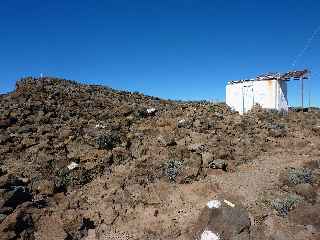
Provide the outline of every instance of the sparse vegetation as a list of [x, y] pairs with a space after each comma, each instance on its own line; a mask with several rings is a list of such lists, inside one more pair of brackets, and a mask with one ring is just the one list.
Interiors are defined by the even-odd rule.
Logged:
[[119, 143], [120, 139], [118, 133], [115, 131], [111, 131], [99, 136], [96, 140], [97, 146], [98, 144], [99, 149], [104, 149], [109, 150], [113, 148]]
[[[319, 187], [319, 162], [314, 162], [310, 165], [303, 165], [309, 160], [319, 159], [319, 137], [310, 129], [319, 125], [320, 112], [289, 113], [286, 117], [259, 108], [241, 116], [222, 103], [161, 100], [141, 94], [132, 94], [107, 88], [48, 78], [21, 80], [16, 91], [1, 96], [0, 110], [3, 114], [0, 119], [0, 176], [0, 212], [6, 219], [0, 223], [0, 238], [29, 239], [46, 239], [49, 232], [57, 234], [54, 239], [69, 239], [82, 235], [81, 218], [90, 216], [96, 227], [88, 236], [99, 232], [101, 239], [105, 237], [101, 229], [116, 233], [115, 240], [123, 236], [122, 232], [130, 234], [129, 239], [189, 239], [190, 223], [196, 223], [202, 205], [215, 198], [220, 196], [236, 205], [232, 211], [241, 206], [250, 206], [242, 211], [253, 215], [257, 227], [262, 226], [267, 218], [277, 218], [281, 224], [287, 221], [269, 213], [272, 208], [281, 216], [292, 215], [305, 206], [312, 208], [320, 204], [317, 194]], [[14, 231], [19, 225], [16, 215], [23, 212], [29, 214], [33, 222], [29, 238], [24, 238], [24, 233]], [[32, 202], [12, 201], [12, 197], [17, 198], [16, 186], [30, 191]], [[156, 108], [156, 114], [149, 114], [147, 109]], [[9, 203], [16, 202], [17, 206], [7, 209]], [[304, 124], [308, 118], [313, 118], [309, 125]], [[76, 168], [69, 167], [72, 162], [77, 164]], [[260, 201], [258, 197], [261, 192], [265, 192]], [[252, 236], [243, 239], [261, 239]], [[256, 216], [262, 216], [258, 224]], [[13, 117], [18, 121], [12, 121], [9, 117]], [[269, 130], [277, 132], [271, 135]], [[293, 165], [296, 169], [287, 169]]]
[[291, 210], [304, 200], [303, 199], [301, 196], [295, 194], [291, 194], [286, 197], [281, 199], [275, 199], [271, 201], [271, 206], [276, 210], [279, 215], [283, 217], [286, 216], [289, 212]]
[[183, 165], [184, 164], [180, 161], [176, 160], [168, 160], [164, 165], [164, 172], [165, 176], [167, 176], [169, 180], [175, 182], [176, 180], [177, 175], [178, 175], [180, 170]]
[[55, 184], [58, 191], [66, 191], [67, 187], [71, 184], [72, 180], [72, 176], [70, 175], [68, 170], [65, 168], [63, 168], [59, 170], [56, 175], [56, 180]]
[[305, 168], [301, 168], [295, 169], [297, 168], [290, 168], [288, 172], [288, 180], [289, 184], [295, 185], [303, 183], [312, 183], [312, 173], [311, 169]]
[[282, 137], [287, 136], [288, 129], [287, 131], [287, 125], [279, 123], [272, 123], [274, 124], [269, 124], [268, 126], [269, 134], [274, 137]]

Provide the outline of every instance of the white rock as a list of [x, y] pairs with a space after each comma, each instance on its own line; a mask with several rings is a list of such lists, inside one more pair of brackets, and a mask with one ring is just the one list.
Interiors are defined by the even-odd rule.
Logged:
[[70, 170], [72, 170], [79, 167], [79, 164], [74, 162], [72, 162], [66, 167]]
[[148, 114], [154, 113], [156, 110], [155, 108], [149, 108], [146, 110]]
[[201, 238], [200, 240], [220, 240], [220, 239], [219, 235], [216, 234], [208, 230], [206, 230], [202, 233]]
[[184, 119], [182, 119], [177, 122], [181, 124], [186, 122], [186, 120]]
[[214, 208], [219, 208], [221, 206], [221, 202], [218, 200], [212, 200], [208, 202], [207, 204], [208, 208], [211, 208], [209, 209]]
[[224, 200], [224, 204], [225, 203], [229, 206], [233, 208], [235, 207], [235, 204], [227, 200]]
[[107, 127], [105, 125], [97, 124], [96, 124], [95, 128], [102, 128], [103, 129]]

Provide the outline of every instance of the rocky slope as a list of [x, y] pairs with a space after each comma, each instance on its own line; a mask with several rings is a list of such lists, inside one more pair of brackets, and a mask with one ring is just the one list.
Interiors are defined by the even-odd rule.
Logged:
[[[243, 116], [231, 111], [226, 105], [203, 102], [181, 102], [165, 100], [136, 93], [123, 92], [99, 86], [85, 85], [70, 81], [52, 78], [26, 78], [17, 82], [15, 92], [0, 96], [0, 239], [201, 239], [215, 239], [211, 233], [216, 234], [217, 239], [320, 239], [320, 218], [316, 212], [320, 210], [319, 184], [320, 178], [320, 110], [314, 109], [304, 112], [291, 111], [287, 114], [265, 111], [257, 107], [251, 112]], [[220, 208], [209, 208], [206, 203], [213, 200], [224, 204]]]

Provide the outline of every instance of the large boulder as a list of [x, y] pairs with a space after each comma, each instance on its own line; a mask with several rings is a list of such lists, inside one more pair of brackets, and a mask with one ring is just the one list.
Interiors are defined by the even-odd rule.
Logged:
[[199, 240], [218, 240], [222, 239], [235, 240], [246, 240], [250, 238], [249, 234], [249, 230], [251, 225], [249, 214], [244, 207], [243, 207], [238, 203], [231, 202], [223, 199], [217, 200], [212, 200], [208, 202], [206, 206], [201, 213], [194, 229], [194, 239]]

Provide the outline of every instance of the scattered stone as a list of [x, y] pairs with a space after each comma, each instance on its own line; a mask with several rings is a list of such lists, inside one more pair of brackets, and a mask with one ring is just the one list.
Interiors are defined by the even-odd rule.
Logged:
[[8, 128], [8, 127], [12, 126], [12, 125], [17, 123], [17, 119], [14, 117], [10, 117], [6, 119], [0, 119], [0, 129], [4, 128]]
[[17, 209], [14, 213], [13, 213], [9, 215], [4, 219], [0, 225], [0, 239], [35, 239], [33, 238], [34, 228], [34, 223], [32, 217], [32, 209], [30, 209], [30, 205], [31, 204], [27, 203]]
[[0, 213], [0, 225], [1, 223], [7, 216], [7, 215]]
[[12, 213], [14, 209], [11, 207], [4, 207], [0, 208], [0, 214], [3, 214], [8, 215]]
[[75, 169], [79, 167], [79, 164], [75, 162], [71, 162], [67, 167], [70, 171]]
[[15, 208], [19, 205], [25, 202], [33, 200], [32, 199], [32, 195], [25, 187], [19, 186], [18, 187], [14, 187], [14, 189], [5, 193], [3, 196], [3, 200], [4, 200], [3, 206], [0, 206], [1, 207], [6, 207]]
[[177, 123], [177, 127], [180, 128], [186, 128], [188, 129], [192, 127], [192, 122], [188, 120], [184, 119], [180, 119]]
[[215, 159], [217, 160], [212, 160], [208, 162], [208, 167], [210, 168], [217, 169], [221, 169], [225, 171], [227, 171], [228, 165], [227, 161], [225, 160], [219, 159]]
[[96, 124], [95, 127], [95, 128], [99, 128], [104, 129], [108, 127], [105, 125], [100, 124]]
[[213, 231], [205, 230], [201, 235], [201, 236], [200, 240], [219, 240], [221, 239], [218, 234], [211, 232]]
[[17, 133], [20, 134], [28, 134], [33, 132], [33, 130], [31, 126], [25, 125], [26, 126], [21, 126], [21, 127], [17, 129]]
[[235, 206], [235, 204], [227, 200], [222, 201], [230, 207], [234, 208]]
[[147, 114], [151, 115], [155, 113], [156, 111], [156, 109], [154, 108], [149, 108], [146, 110]]
[[312, 127], [313, 132], [319, 136], [320, 136], [320, 125]]
[[188, 150], [191, 151], [195, 152], [196, 151], [202, 151], [204, 149], [204, 145], [199, 143], [193, 143], [195, 144], [191, 144], [188, 146]]
[[132, 159], [131, 153], [129, 151], [122, 147], [115, 147], [112, 151], [112, 155], [111, 162], [109, 163], [114, 163], [116, 165], [124, 164], [128, 162]]
[[16, 186], [24, 186], [28, 184], [30, 180], [27, 178], [23, 178], [14, 176], [10, 174], [8, 174], [0, 177], [0, 189], [9, 189]]
[[207, 207], [211, 209], [212, 208], [219, 208], [221, 206], [221, 202], [218, 200], [212, 200], [207, 203]]
[[53, 181], [45, 180], [40, 180], [38, 181], [33, 183], [33, 191], [39, 192], [40, 194], [51, 195], [53, 194], [55, 189], [55, 185]]
[[283, 137], [287, 135], [287, 126], [283, 124], [271, 124], [267, 127], [269, 128], [269, 132], [270, 136], [278, 138], [279, 137]]
[[182, 119], [178, 121], [178, 125], [179, 124], [183, 125], [186, 121], [185, 119]]
[[171, 136], [166, 136], [168, 135], [164, 136], [160, 135], [157, 139], [160, 144], [165, 147], [172, 146], [176, 145], [175, 139]]
[[[81, 220], [84, 216], [93, 221], [98, 233], [101, 225], [107, 225], [109, 231], [118, 231], [116, 236], [123, 238], [122, 231], [133, 231], [127, 234], [133, 239], [187, 239], [185, 222], [193, 222], [198, 209], [197, 203], [205, 201], [212, 214], [210, 224], [203, 225], [198, 237], [233, 239], [246, 239], [248, 235], [248, 225], [239, 223], [235, 209], [239, 209], [239, 201], [219, 199], [220, 204], [208, 198], [224, 191], [224, 187], [235, 189], [237, 173], [228, 178], [229, 174], [225, 174], [208, 168], [232, 169], [234, 165], [242, 164], [236, 171], [251, 171], [260, 171], [260, 153], [267, 156], [287, 147], [282, 156], [286, 158], [293, 148], [295, 164], [298, 156], [313, 159], [318, 158], [318, 134], [311, 128], [319, 125], [320, 111], [301, 113], [291, 112], [286, 116], [261, 110], [241, 116], [222, 103], [213, 105], [203, 101], [171, 101], [95, 86], [91, 86], [54, 78], [27, 78], [18, 83], [16, 91], [0, 95], [0, 119], [0, 165], [10, 173], [0, 173], [0, 213], [7, 216], [0, 227], [7, 226], [7, 232], [0, 231], [0, 238], [11, 239], [63, 239], [106, 238], [102, 236], [94, 236], [95, 229], [88, 228]], [[320, 191], [316, 175], [319, 168], [306, 167], [312, 169], [312, 183], [308, 179], [308, 173], [293, 184], [287, 187], [288, 194], [294, 192], [305, 198], [304, 204], [314, 204], [320, 201], [318, 196], [309, 200], [310, 184], [314, 192]], [[242, 187], [238, 189], [245, 201], [260, 218], [262, 208], [253, 202], [261, 186], [262, 177], [257, 183], [241, 183]], [[18, 209], [27, 202], [7, 202], [17, 194], [23, 194], [23, 188], [33, 196], [30, 204], [42, 216], [37, 216], [26, 212], [17, 218]], [[67, 167], [71, 161], [82, 164], [71, 171]], [[276, 166], [272, 166], [268, 172], [274, 180]], [[11, 175], [28, 176], [29, 182]], [[271, 190], [278, 196], [278, 185], [274, 186]], [[8, 116], [13, 116], [20, 121], [11, 122]], [[270, 214], [284, 222], [288, 219]], [[238, 233], [229, 238], [223, 234]], [[19, 229], [18, 225], [34, 226]], [[250, 180], [261, 175], [249, 175]], [[257, 164], [247, 165], [253, 159]], [[38, 232], [33, 237], [33, 228]], [[235, 230], [234, 225], [243, 226]], [[213, 160], [225, 160], [220, 163]], [[20, 217], [27, 220], [20, 222]], [[32, 192], [27, 189], [30, 185]]]
[[2, 177], [2, 176], [7, 174], [7, 170], [1, 167], [0, 168], [0, 177]]
[[4, 144], [8, 142], [11, 138], [12, 137], [8, 134], [1, 134], [0, 137], [0, 144]]
[[81, 224], [79, 230], [81, 237], [87, 237], [88, 235], [88, 231], [96, 228], [95, 227], [94, 221], [90, 220], [92, 219], [87, 218], [83, 218], [81, 221]]

